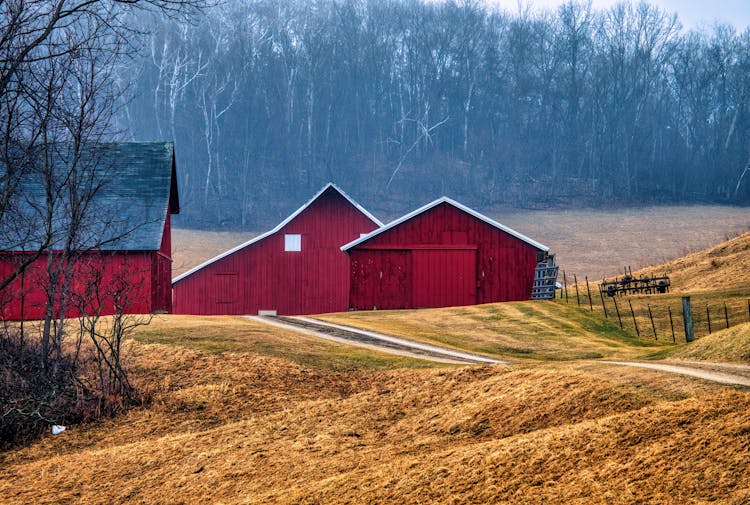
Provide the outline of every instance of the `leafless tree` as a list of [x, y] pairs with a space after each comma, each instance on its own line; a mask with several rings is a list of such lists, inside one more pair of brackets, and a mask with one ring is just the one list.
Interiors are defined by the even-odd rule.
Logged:
[[[115, 86], [115, 67], [135, 49], [128, 39], [138, 32], [131, 23], [133, 13], [150, 11], [178, 16], [203, 6], [204, 0], [8, 0], [0, 2], [0, 203], [0, 241], [4, 250], [20, 251], [15, 266], [0, 277], [0, 295], [5, 295], [11, 284], [24, 275], [42, 257], [47, 267], [34, 274], [35, 289], [45, 289], [45, 316], [32, 343], [24, 337], [24, 327], [6, 326], [0, 337], [0, 344], [12, 353], [0, 365], [8, 374], [0, 374], [0, 418], [4, 422], [18, 417], [46, 421], [55, 416], [66, 417], [66, 403], [70, 398], [69, 382], [76, 377], [76, 361], [65, 351], [66, 315], [72, 306], [77, 263], [84, 253], [101, 248], [118, 233], [111, 233], [102, 239], [102, 226], [114, 224], [93, 202], [107, 180], [93, 145], [116, 137], [112, 122], [122, 89]], [[126, 325], [119, 321], [116, 332], [121, 336]], [[26, 390], [15, 386], [26, 383], [36, 385]], [[28, 367], [28, 356], [33, 356], [34, 366]]]

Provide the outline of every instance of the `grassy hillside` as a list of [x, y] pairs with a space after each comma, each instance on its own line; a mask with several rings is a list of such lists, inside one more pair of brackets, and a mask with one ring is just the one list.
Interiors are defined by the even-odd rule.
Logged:
[[254, 353], [267, 356], [281, 357], [300, 364], [334, 370], [345, 370], [365, 368], [427, 367], [436, 366], [431, 362], [378, 352], [353, 346], [344, 345], [238, 317], [228, 316], [187, 316], [159, 315], [148, 326], [142, 327], [134, 337], [137, 342], [148, 344], [164, 344], [214, 353]]
[[709, 248], [683, 256], [674, 260], [641, 269], [636, 275], [663, 272], [669, 275], [674, 290], [680, 292], [712, 290], [747, 289], [750, 284], [750, 231]]
[[572, 304], [549, 302], [515, 302], [451, 308], [394, 311], [369, 311], [329, 314], [315, 317], [324, 320], [420, 340], [513, 360], [563, 360], [604, 358], [632, 359], [652, 354], [670, 346], [670, 342], [659, 342], [637, 339], [629, 333], [621, 330], [614, 321], [605, 319], [602, 314], [585, 311]]
[[695, 342], [686, 346], [681, 346], [665, 353], [665, 357], [693, 360], [697, 360], [721, 362], [730, 362], [750, 364], [750, 322], [725, 329], [699, 339]]
[[[615, 299], [604, 297], [610, 321], [617, 322], [615, 300], [617, 302], [624, 328], [629, 334], [636, 334], [636, 324], [642, 339], [684, 342], [682, 311], [682, 296], [690, 296], [696, 337], [701, 338], [726, 328], [728, 322], [731, 327], [750, 321], [750, 232], [741, 235], [705, 250], [689, 254], [675, 260], [633, 271], [635, 277], [666, 273], [670, 277], [672, 288], [670, 293], [622, 296]], [[591, 282], [592, 305], [596, 312], [602, 313], [602, 300], [599, 294], [599, 283]], [[586, 309], [590, 306], [585, 283], [579, 282], [578, 287], [582, 307]], [[574, 286], [568, 286], [569, 305], [577, 305]], [[634, 308], [631, 315], [630, 304]], [[634, 325], [633, 314], [636, 320]]]
[[741, 502], [750, 498], [750, 449], [747, 445], [749, 392], [645, 370], [623, 370], [594, 364], [557, 363], [544, 365], [382, 370], [361, 368], [340, 372], [253, 353], [216, 353], [162, 344], [135, 344], [137, 375], [154, 396], [151, 406], [103, 423], [72, 428], [29, 447], [0, 454], [0, 492], [4, 503], [422, 503], [559, 502], [710, 501]]

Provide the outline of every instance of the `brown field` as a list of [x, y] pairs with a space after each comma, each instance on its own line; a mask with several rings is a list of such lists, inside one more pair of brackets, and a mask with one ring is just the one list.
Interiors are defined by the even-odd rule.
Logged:
[[[645, 266], [661, 263], [711, 246], [750, 229], [750, 212], [745, 208], [724, 206], [694, 205], [690, 206], [666, 206], [605, 210], [579, 209], [532, 211], [478, 209], [494, 219], [550, 247], [561, 266], [569, 275], [575, 273], [582, 278], [599, 279], [604, 276], [615, 275], [625, 266], [631, 266], [633, 270]], [[208, 259], [252, 238], [261, 232], [216, 232], [178, 228], [173, 230], [174, 276], [178, 275]]]
[[723, 206], [696, 205], [692, 206], [658, 206], [605, 210], [572, 210], [488, 212], [491, 217], [550, 247], [552, 253], [556, 253], [560, 265], [569, 275], [575, 273], [580, 278], [600, 279], [605, 276], [616, 275], [626, 266], [631, 266], [633, 270], [649, 265], [658, 264], [711, 246], [750, 229], [750, 212], [747, 208]]
[[[395, 503], [750, 503], [750, 390], [646, 369], [617, 367], [595, 362], [596, 358], [639, 359], [666, 356], [678, 359], [750, 363], [750, 324], [737, 325], [689, 344], [636, 337], [600, 312], [557, 300], [416, 311], [384, 311], [326, 315], [322, 318], [511, 359], [512, 365], [474, 366], [439, 365], [340, 345], [234, 317], [159, 316], [130, 341], [131, 374], [152, 402], [117, 418], [70, 428], [58, 437], [47, 435], [34, 444], [0, 453], [0, 502], [5, 503], [278, 503], [282, 504]], [[750, 282], [750, 269], [736, 267], [746, 256], [748, 236], [667, 265], [679, 292], [660, 299], [676, 299], [684, 292], [711, 304], [730, 294], [740, 300]], [[639, 304], [654, 303], [656, 296], [632, 298]], [[717, 291], [731, 274], [733, 287]]]
[[251, 239], [261, 233], [255, 232], [237, 232], [197, 230], [178, 228], [172, 228], [173, 278], [211, 258]]

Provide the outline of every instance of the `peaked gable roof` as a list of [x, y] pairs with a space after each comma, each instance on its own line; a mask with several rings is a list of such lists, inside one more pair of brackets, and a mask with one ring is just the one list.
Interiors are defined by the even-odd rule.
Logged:
[[333, 183], [328, 183], [303, 205], [272, 229], [256, 237], [212, 258], [189, 270], [174, 278], [171, 282], [174, 284], [193, 274], [215, 262], [264, 239], [277, 233], [304, 211], [328, 191], [334, 191], [341, 196], [360, 212], [379, 227], [383, 227], [383, 223], [370, 213], [347, 194]]
[[[160, 249], [167, 213], [179, 214], [179, 199], [177, 187], [174, 147], [171, 142], [134, 143], [86, 143], [80, 150], [80, 156], [75, 157], [70, 145], [62, 144], [51, 146], [54, 152], [49, 161], [53, 177], [61, 189], [73, 175], [71, 160], [76, 159], [77, 173], [83, 178], [77, 182], [89, 194], [82, 192], [87, 206], [75, 245], [79, 249], [146, 251]], [[40, 171], [31, 171], [20, 180], [17, 206], [23, 225], [14, 230], [4, 230], [0, 237], [0, 250], [11, 251], [37, 250], [44, 238], [28, 231], [43, 229], [41, 221], [46, 210], [46, 184]], [[60, 247], [71, 217], [69, 205], [60, 192], [53, 208], [53, 219], [56, 225], [50, 249], [54, 250]]]
[[449, 198], [444, 196], [422, 207], [399, 218], [382, 227], [351, 242], [341, 247], [342, 251], [347, 252], [352, 248], [373, 238], [439, 205], [444, 203], [452, 206], [504, 232], [521, 240], [542, 251], [549, 251], [548, 247], [531, 239], [520, 233], [508, 227], [503, 225], [484, 215]]

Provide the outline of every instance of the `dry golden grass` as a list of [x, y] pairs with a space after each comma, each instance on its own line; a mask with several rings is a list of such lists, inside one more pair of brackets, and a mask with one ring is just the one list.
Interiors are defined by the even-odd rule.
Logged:
[[594, 364], [554, 364], [538, 366], [448, 368], [439, 370], [351, 371], [344, 373], [304, 367], [286, 360], [247, 353], [215, 354], [163, 345], [136, 344], [140, 376], [155, 389], [153, 405], [103, 423], [73, 428], [58, 437], [49, 437], [30, 447], [0, 454], [0, 495], [5, 503], [397, 503], [597, 502], [602, 503], [721, 501], [739, 503], [748, 498], [750, 453], [748, 445], [750, 393], [650, 371], [621, 370]]
[[669, 262], [644, 268], [636, 274], [659, 273], [663, 272], [669, 275], [675, 292], [689, 292], [709, 290], [724, 290], [734, 288], [750, 290], [750, 236], [748, 232], [707, 249], [686, 255]]
[[691, 360], [725, 362], [750, 363], [750, 322], [725, 329], [699, 339], [691, 345], [679, 348], [668, 354], [669, 357]]
[[149, 326], [139, 328], [135, 336], [137, 342], [166, 344], [216, 353], [252, 352], [263, 355], [281, 357], [301, 364], [336, 370], [346, 370], [364, 368], [431, 367], [434, 363], [417, 359], [376, 352], [358, 347], [336, 343], [285, 329], [234, 316], [187, 316], [161, 315], [155, 317]]

